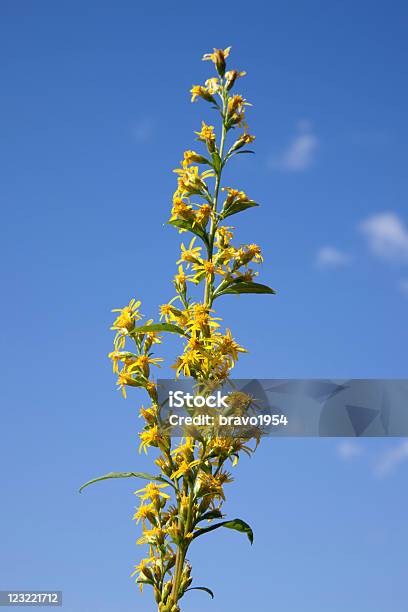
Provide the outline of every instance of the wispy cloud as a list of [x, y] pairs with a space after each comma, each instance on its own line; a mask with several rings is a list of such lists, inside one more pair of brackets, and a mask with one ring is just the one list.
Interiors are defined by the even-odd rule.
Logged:
[[316, 258], [316, 262], [319, 267], [339, 267], [344, 266], [350, 263], [351, 257], [347, 253], [343, 252], [336, 248], [331, 246], [324, 246], [319, 249]]
[[401, 279], [399, 284], [399, 288], [401, 292], [402, 293], [408, 296], [408, 279]]
[[363, 452], [362, 445], [353, 440], [343, 440], [337, 447], [337, 451], [341, 459], [348, 461], [360, 456]]
[[373, 446], [363, 441], [363, 439], [344, 439], [337, 444], [336, 450], [339, 457], [343, 462], [359, 461], [363, 460], [366, 467], [375, 478], [382, 479], [392, 474], [399, 467], [404, 463], [408, 463], [408, 440], [395, 442], [393, 441], [388, 444], [388, 448], [379, 450], [377, 445]]
[[404, 440], [404, 441], [395, 446], [383, 453], [378, 460], [375, 466], [374, 471], [375, 475], [380, 478], [383, 478], [393, 472], [399, 465], [408, 460], [408, 440]]
[[302, 121], [298, 123], [296, 136], [291, 141], [285, 150], [277, 157], [269, 159], [268, 166], [271, 169], [275, 169], [286, 172], [300, 172], [309, 168], [313, 163], [315, 159], [315, 155], [319, 142], [317, 137], [314, 132], [312, 125], [307, 121]]
[[373, 254], [384, 259], [398, 261], [408, 261], [408, 231], [402, 219], [395, 212], [384, 212], [369, 217], [360, 224], [360, 231], [365, 235], [369, 247]]
[[131, 124], [131, 131], [134, 138], [137, 142], [143, 144], [151, 141], [154, 134], [155, 128], [155, 121], [149, 117], [145, 117], [135, 120]]

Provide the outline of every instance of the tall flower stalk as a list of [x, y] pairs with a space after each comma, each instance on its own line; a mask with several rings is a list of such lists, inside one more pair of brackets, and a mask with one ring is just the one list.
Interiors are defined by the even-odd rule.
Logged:
[[202, 385], [219, 385], [227, 381], [240, 353], [247, 352], [234, 339], [229, 328], [221, 332], [221, 319], [215, 316], [213, 305], [218, 298], [227, 294], [274, 293], [270, 288], [253, 280], [259, 274], [252, 268], [263, 261], [260, 247], [254, 243], [233, 246], [234, 228], [225, 223], [226, 219], [258, 204], [239, 189], [222, 185], [223, 168], [237, 155], [251, 152], [246, 148], [256, 138], [249, 133], [246, 121], [246, 108], [250, 105], [240, 94], [232, 93], [235, 83], [245, 75], [244, 71], [227, 70], [226, 61], [231, 50], [216, 49], [202, 58], [214, 63], [216, 74], [202, 85], [194, 85], [191, 90], [192, 101], [203, 100], [216, 110], [219, 118], [219, 129], [202, 121], [201, 129], [195, 133], [204, 151], [185, 150], [181, 166], [174, 171], [178, 175], [169, 224], [192, 235], [192, 239], [182, 243], [177, 272], [173, 280], [175, 296], [160, 308], [161, 322], [148, 321], [141, 325], [140, 302], [133, 299], [128, 305], [119, 310], [112, 327], [115, 332], [114, 349], [110, 354], [118, 386], [126, 397], [129, 386], [143, 388], [147, 392], [150, 406], [139, 409], [146, 426], [140, 433], [140, 450], [157, 449], [158, 455], [154, 461], [160, 473], [153, 475], [136, 472], [111, 473], [86, 483], [81, 489], [97, 481], [112, 478], [143, 478], [151, 482], [135, 492], [140, 502], [133, 517], [143, 530], [137, 544], [146, 545], [148, 554], [135, 568], [133, 575], [141, 590], [146, 585], [152, 587], [159, 612], [179, 612], [180, 600], [190, 589], [201, 589], [213, 596], [208, 587], [192, 587], [191, 566], [187, 559], [189, 548], [196, 539], [221, 527], [237, 530], [247, 535], [252, 544], [253, 536], [250, 526], [241, 519], [212, 522], [223, 518], [224, 486], [234, 480], [226, 465], [236, 466], [241, 453], [252, 455], [259, 441], [259, 435], [210, 435], [204, 431], [195, 431], [183, 438], [171, 438], [161, 425], [157, 383], [150, 370], [163, 360], [153, 356], [153, 348], [162, 341], [162, 334], [174, 333], [180, 336], [184, 347], [173, 365], [176, 377], [187, 377]]

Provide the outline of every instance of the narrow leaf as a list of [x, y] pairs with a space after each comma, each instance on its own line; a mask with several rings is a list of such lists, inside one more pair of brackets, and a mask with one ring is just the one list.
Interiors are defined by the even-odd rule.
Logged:
[[197, 224], [193, 226], [191, 222], [185, 220], [179, 219], [168, 221], [168, 224], [181, 229], [184, 229], [193, 233], [196, 235], [207, 245], [209, 244], [207, 232]]
[[176, 333], [180, 335], [185, 335], [184, 330], [176, 325], [168, 323], [156, 323], [158, 324], [153, 324], [136, 327], [133, 328], [132, 333], [137, 333], [137, 334], [141, 333], [154, 332], [165, 332]]
[[223, 517], [222, 512], [218, 509], [214, 509], [209, 511], [204, 514], [198, 519], [197, 523], [206, 520], [218, 519]]
[[251, 528], [247, 523], [240, 519], [234, 519], [229, 521], [225, 521], [205, 528], [200, 529], [194, 532], [193, 539], [199, 536], [222, 527], [235, 530], [246, 534], [251, 544], [253, 543], [253, 532]]
[[250, 208], [255, 207], [260, 205], [255, 202], [251, 201], [240, 201], [233, 203], [221, 212], [220, 216], [224, 219], [232, 215]]
[[98, 477], [89, 481], [80, 487], [79, 492], [81, 492], [86, 487], [94, 483], [105, 480], [109, 479], [118, 478], [128, 478], [133, 477], [163, 482], [167, 482], [164, 478], [146, 473], [138, 472], [111, 472], [103, 476]]
[[210, 595], [213, 600], [214, 598], [214, 594], [211, 589], [210, 589], [206, 587], [189, 587], [185, 592], [193, 590], [199, 590], [204, 591]]
[[215, 297], [226, 294], [245, 294], [276, 294], [276, 291], [269, 287], [265, 285], [259, 283], [237, 279], [233, 284], [224, 289], [219, 293], [217, 293]]

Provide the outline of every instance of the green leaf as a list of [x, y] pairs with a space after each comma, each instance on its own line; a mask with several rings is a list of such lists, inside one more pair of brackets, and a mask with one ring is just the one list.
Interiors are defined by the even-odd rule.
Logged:
[[166, 323], [156, 323], [158, 324], [153, 324], [136, 327], [133, 328], [132, 333], [136, 333], [138, 334], [150, 332], [165, 332], [176, 333], [180, 335], [186, 335], [183, 329], [174, 324]]
[[81, 492], [86, 487], [94, 483], [105, 480], [115, 478], [128, 478], [133, 477], [163, 482], [167, 483], [166, 479], [159, 476], [155, 476], [147, 473], [137, 472], [111, 472], [105, 475], [91, 480], [86, 483], [80, 487], [79, 492]]
[[251, 544], [253, 544], [253, 538], [254, 540], [253, 532], [250, 526], [244, 521], [240, 519], [234, 519], [229, 521], [225, 521], [205, 528], [200, 529], [194, 532], [193, 539], [199, 536], [219, 528], [222, 527], [235, 530], [246, 534]]
[[220, 217], [224, 219], [232, 215], [245, 210], [249, 208], [259, 206], [256, 202], [248, 200], [249, 201], [238, 201], [233, 203], [221, 212]]
[[206, 587], [190, 587], [184, 592], [187, 592], [193, 590], [199, 590], [204, 591], [210, 595], [213, 600], [214, 598], [214, 594], [211, 589], [210, 589]]
[[233, 284], [225, 288], [221, 292], [216, 294], [215, 297], [226, 294], [267, 294], [276, 294], [276, 291], [269, 287], [265, 285], [255, 282], [236, 279]]
[[189, 231], [198, 236], [208, 247], [209, 241], [207, 232], [197, 224], [193, 227], [191, 222], [184, 220], [180, 219], [177, 219], [166, 222], [175, 227]]
[[202, 521], [205, 520], [209, 520], [222, 518], [222, 512], [218, 509], [214, 509], [209, 511], [204, 514], [198, 519], [197, 523]]

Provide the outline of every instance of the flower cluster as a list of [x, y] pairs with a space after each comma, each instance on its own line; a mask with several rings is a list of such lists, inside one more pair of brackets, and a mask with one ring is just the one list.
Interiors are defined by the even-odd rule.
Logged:
[[[253, 244], [233, 244], [234, 228], [224, 220], [257, 205], [245, 192], [234, 187], [221, 185], [222, 172], [228, 162], [255, 140], [248, 130], [245, 114], [249, 104], [241, 94], [231, 93], [234, 86], [246, 73], [238, 70], [227, 70], [226, 61], [230, 54], [229, 48], [215, 50], [202, 58], [215, 64], [216, 75], [191, 89], [192, 103], [200, 99], [217, 109], [220, 120], [219, 130], [203, 121], [196, 135], [201, 152], [187, 149], [177, 170], [177, 186], [173, 199], [169, 224], [192, 235], [191, 240], [183, 242], [173, 282], [175, 295], [160, 308], [160, 322], [143, 322], [139, 302], [135, 300], [118, 310], [112, 329], [116, 332], [113, 351], [109, 355], [118, 378], [117, 384], [125, 396], [127, 387], [145, 388], [149, 398], [149, 406], [140, 408], [140, 415], [144, 420], [144, 427], [140, 434], [140, 450], [157, 449], [155, 462], [160, 474], [143, 488], [135, 491], [140, 502], [133, 517], [143, 530], [137, 543], [148, 546], [148, 556], [135, 567], [134, 576], [141, 589], [146, 585], [152, 585], [159, 612], [178, 612], [180, 600], [192, 584], [191, 567], [187, 559], [188, 548], [195, 539], [221, 526], [244, 532], [252, 542], [252, 531], [244, 521], [237, 519], [207, 526], [206, 522], [222, 518], [222, 506], [225, 500], [225, 486], [233, 480], [225, 465], [235, 466], [241, 453], [251, 455], [260, 439], [227, 435], [206, 435], [198, 433], [184, 438], [174, 447], [174, 442], [161, 427], [157, 386], [151, 371], [162, 362], [152, 351], [166, 332], [178, 333], [184, 345], [173, 366], [176, 376], [190, 377], [199, 384], [217, 385], [227, 380], [240, 354], [247, 351], [233, 338], [230, 328], [222, 329], [222, 321], [215, 313], [214, 302], [225, 294], [275, 293], [271, 288], [253, 281], [258, 273], [251, 267], [263, 262], [260, 246]], [[118, 475], [146, 477], [133, 472]]]

